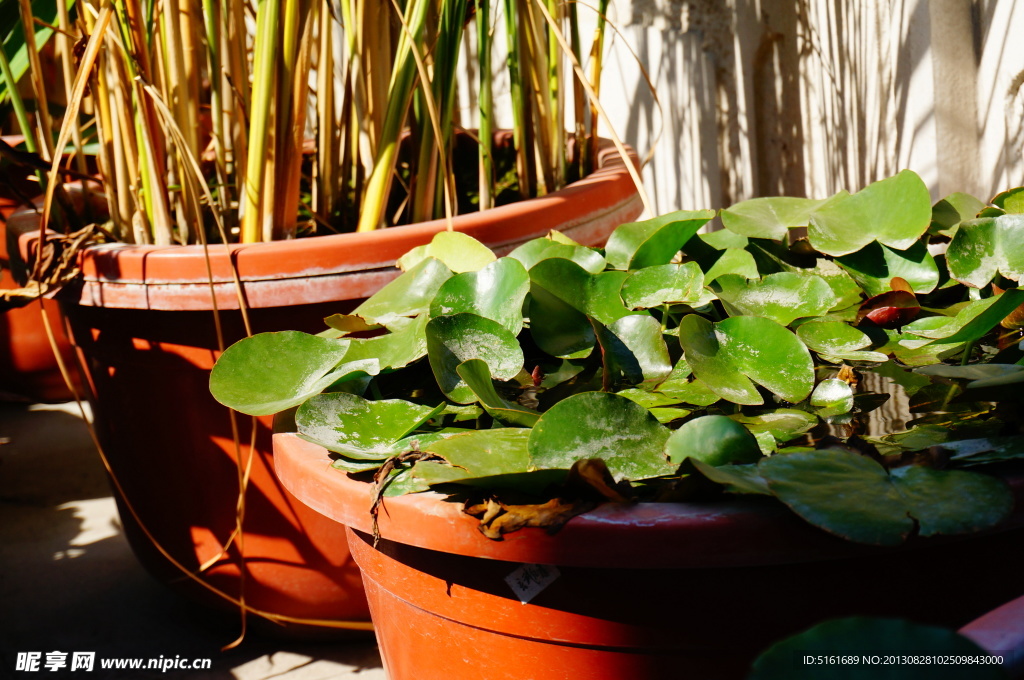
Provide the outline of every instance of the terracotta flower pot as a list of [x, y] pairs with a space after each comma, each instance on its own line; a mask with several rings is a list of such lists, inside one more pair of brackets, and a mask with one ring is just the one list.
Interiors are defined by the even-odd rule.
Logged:
[[[235, 598], [244, 590], [247, 604], [259, 610], [296, 618], [346, 620], [369, 618], [358, 570], [350, 558], [345, 538], [330, 521], [299, 503], [281, 486], [271, 466], [271, 418], [237, 418], [242, 468], [250, 465], [244, 513], [244, 549], [233, 543], [227, 554], [217, 558], [235, 527], [240, 473], [230, 413], [209, 395], [208, 375], [219, 353], [210, 292], [214, 291], [226, 345], [245, 336], [231, 266], [236, 265], [254, 332], [291, 329], [318, 332], [326, 315], [348, 311], [397, 275], [394, 260], [447, 227], [444, 220], [362, 234], [346, 234], [250, 245], [210, 246], [208, 261], [201, 246], [154, 247], [111, 244], [89, 248], [81, 254], [84, 283], [62, 302], [85, 373], [101, 440], [123, 495], [118, 498], [126, 533], [139, 560], [160, 579], [192, 595], [224, 604], [170, 563], [144, 534], [136, 517], [166, 551], [191, 571], [213, 559], [199, 578]], [[639, 215], [641, 203], [622, 160], [606, 151], [602, 168], [587, 178], [547, 197], [456, 218], [453, 226], [503, 253], [554, 228], [590, 246], [602, 243], [614, 227]], [[31, 251], [38, 217], [23, 213], [10, 221], [22, 234], [22, 252]]]
[[[900, 549], [884, 549], [847, 543], [807, 524], [779, 504], [761, 499], [714, 503], [605, 505], [575, 518], [554, 536], [537, 529], [522, 529], [497, 542], [484, 537], [460, 506], [433, 492], [386, 499], [379, 513], [380, 542], [375, 549], [371, 536], [371, 485], [329, 468], [330, 452], [289, 433], [275, 435], [275, 462], [280, 480], [299, 499], [346, 529], [353, 556], [361, 567], [384, 663], [391, 680], [460, 679], [515, 676], [535, 680], [596, 680], [694, 677], [709, 680], [745, 677], [753, 657], [771, 644], [827, 618], [852, 615], [896, 616], [956, 628], [1024, 591], [1019, 575], [1024, 559], [1024, 474], [1011, 479], [1018, 508], [1001, 532], [960, 539], [913, 539]], [[506, 579], [524, 579], [520, 565], [554, 565], [557, 576], [524, 605]]]

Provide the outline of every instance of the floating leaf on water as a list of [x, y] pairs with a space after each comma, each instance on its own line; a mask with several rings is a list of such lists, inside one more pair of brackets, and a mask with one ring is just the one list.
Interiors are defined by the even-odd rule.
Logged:
[[827, 379], [819, 382], [810, 395], [810, 405], [818, 409], [819, 416], [826, 418], [847, 413], [852, 410], [854, 403], [854, 391], [846, 381], [835, 379]]
[[1004, 481], [991, 476], [974, 472], [954, 470], [937, 470], [920, 466], [908, 466], [894, 469], [890, 473], [890, 478], [908, 506], [910, 515], [918, 521], [918, 533], [923, 536], [964, 534], [980, 531], [996, 525], [1008, 517], [1013, 508], [1014, 500], [1008, 486]]

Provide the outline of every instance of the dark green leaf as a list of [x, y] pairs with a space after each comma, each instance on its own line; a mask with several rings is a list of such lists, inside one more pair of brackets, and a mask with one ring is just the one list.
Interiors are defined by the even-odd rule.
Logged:
[[672, 365], [668, 350], [661, 331], [660, 323], [651, 316], [643, 315], [622, 317], [609, 326], [596, 325], [597, 338], [601, 346], [607, 371], [614, 376], [622, 375], [628, 383], [634, 384], [664, 380], [672, 372]]
[[487, 364], [482, 359], [472, 359], [457, 366], [457, 373], [475, 394], [488, 413], [502, 422], [523, 427], [532, 427], [539, 418], [539, 414], [516, 403], [510, 402], [500, 396], [494, 386]]
[[896, 488], [907, 504], [911, 515], [918, 521], [920, 536], [930, 536], [940, 534], [952, 535], [976, 532], [994, 526], [1005, 519], [1013, 509], [1014, 499], [1006, 483], [994, 477], [974, 472], [951, 470], [937, 470], [920, 466], [909, 466], [892, 470], [890, 476]]
[[718, 467], [713, 466], [696, 459], [691, 459], [692, 463], [697, 470], [708, 479], [725, 487], [726, 492], [741, 494], [764, 495], [772, 495], [765, 480], [760, 475], [757, 465], [752, 464], [742, 465], [729, 465]]
[[666, 443], [666, 452], [672, 463], [678, 464], [689, 457], [716, 467], [733, 463], [752, 463], [760, 459], [762, 455], [756, 439], [745, 427], [725, 416], [707, 415], [688, 421], [670, 435]]

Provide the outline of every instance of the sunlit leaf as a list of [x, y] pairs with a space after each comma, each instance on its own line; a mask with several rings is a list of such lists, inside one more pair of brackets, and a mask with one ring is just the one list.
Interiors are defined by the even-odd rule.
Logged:
[[488, 413], [502, 422], [523, 427], [532, 427], [539, 417], [538, 413], [516, 403], [510, 402], [499, 395], [493, 384], [489, 368], [482, 359], [472, 359], [457, 366], [456, 370], [458, 374], [474, 393]]
[[946, 255], [950, 276], [966, 285], [976, 288], [983, 288], [998, 274], [1018, 282], [1024, 274], [1024, 240], [1020, 236], [1024, 231], [1024, 214], [1008, 214], [996, 217], [981, 218], [964, 222], [960, 226], [949, 245]]
[[704, 276], [698, 265], [693, 262], [681, 264], [670, 264], [653, 266], [631, 272], [623, 282], [620, 294], [626, 306], [631, 309], [645, 309], [668, 304], [694, 304], [699, 302], [703, 295]]
[[458, 403], [469, 403], [476, 400], [476, 395], [459, 375], [457, 369], [459, 365], [472, 359], [482, 359], [490, 369], [492, 375], [499, 379], [510, 380], [523, 369], [524, 356], [516, 337], [503, 326], [495, 321], [471, 313], [461, 313], [450, 316], [442, 316], [430, 320], [426, 327], [428, 354], [430, 365], [439, 386], [448, 397]]
[[790, 197], [766, 197], [752, 199], [738, 203], [721, 212], [722, 223], [728, 230], [754, 238], [785, 239], [790, 228], [808, 226], [811, 214], [830, 199], [820, 200]]
[[841, 257], [836, 260], [850, 274], [869, 296], [879, 295], [891, 289], [890, 283], [893, 277], [898, 277], [908, 281], [914, 293], [923, 294], [931, 292], [939, 284], [939, 271], [934, 259], [928, 251], [924, 240], [918, 240], [906, 250], [897, 250], [873, 241], [857, 252]]
[[356, 395], [340, 392], [317, 395], [305, 402], [296, 413], [296, 424], [301, 437], [352, 459], [371, 460], [382, 460], [394, 454], [394, 445], [424, 423], [444, 410], [443, 404], [436, 407], [424, 406], [401, 400], [370, 400]]
[[437, 233], [429, 244], [415, 248], [404, 255], [397, 262], [398, 266], [405, 271], [415, 268], [423, 259], [433, 257], [444, 263], [452, 272], [459, 273], [479, 270], [497, 258], [489, 248], [472, 237], [457, 231], [442, 231]]
[[442, 284], [430, 304], [430, 315], [434, 317], [469, 312], [498, 322], [514, 334], [518, 334], [523, 325], [522, 306], [531, 284], [527, 271], [516, 259], [502, 258], [488, 264], [479, 270], [456, 274]]
[[809, 402], [811, 406], [817, 408], [820, 416], [827, 417], [848, 413], [852, 410], [854, 403], [854, 391], [846, 381], [835, 379], [827, 379], [821, 381], [812, 391]]
[[620, 225], [610, 236], [605, 249], [605, 256], [612, 267], [623, 270], [636, 269], [657, 265], [668, 264], [690, 238], [694, 236], [701, 227], [716, 216], [714, 211], [705, 210], [701, 211], [679, 211], [660, 216], [644, 221]]
[[545, 238], [539, 238], [530, 241], [510, 252], [509, 257], [517, 260], [528, 270], [542, 260], [553, 258], [559, 258], [571, 260], [592, 274], [599, 273], [605, 269], [606, 261], [602, 255], [593, 249], [577, 245], [568, 245]]
[[819, 316], [833, 307], [836, 302], [835, 296], [827, 282], [819, 277], [781, 272], [750, 281], [738, 275], [725, 275], [716, 279], [714, 289], [731, 315], [752, 315], [771, 319], [784, 326], [801, 317]]
[[340, 378], [345, 369], [338, 370], [349, 349], [350, 341], [346, 339], [329, 339], [294, 331], [258, 334], [235, 343], [226, 350], [213, 368], [210, 378], [210, 391], [218, 401], [235, 410], [251, 415], [270, 415], [300, 404]]
[[754, 257], [747, 250], [732, 248], [728, 248], [716, 259], [712, 266], [705, 270], [704, 280], [706, 285], [711, 283], [723, 275], [736, 274], [749, 279], [759, 278], [759, 272]]
[[568, 397], [544, 413], [533, 429], [528, 443], [533, 466], [540, 468], [569, 469], [576, 460], [591, 458], [603, 459], [616, 479], [638, 480], [672, 473], [676, 467], [669, 463], [664, 453], [664, 446], [670, 431], [658, 422], [646, 408], [616, 394], [599, 392], [586, 392]]
[[811, 349], [824, 356], [843, 360], [883, 362], [887, 361], [887, 355], [871, 351], [864, 351], [863, 348], [871, 345], [872, 341], [866, 334], [844, 322], [824, 320], [801, 324], [796, 330], [797, 336]]
[[414, 316], [427, 311], [434, 296], [443, 283], [452, 276], [452, 270], [439, 260], [434, 258], [426, 258], [388, 284], [357, 307], [352, 313], [372, 323], [387, 325], [397, 317]]
[[627, 382], [634, 384], [664, 380], [671, 373], [672, 365], [667, 346], [662, 334], [660, 323], [651, 316], [637, 315], [620, 318], [609, 326], [597, 325], [596, 329], [598, 341], [602, 348], [606, 369], [613, 375], [622, 375]]
[[855, 194], [837, 195], [813, 212], [809, 220], [808, 239], [815, 248], [826, 254], [836, 257], [856, 252], [875, 240], [896, 250], [904, 250], [911, 247], [929, 227], [931, 219], [931, 201], [928, 188], [917, 174], [906, 169], [893, 177], [877, 181]]

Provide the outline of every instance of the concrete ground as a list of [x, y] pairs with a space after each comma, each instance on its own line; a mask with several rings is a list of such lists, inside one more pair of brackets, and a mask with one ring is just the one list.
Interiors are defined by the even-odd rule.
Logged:
[[[269, 638], [250, 631], [237, 649], [220, 651], [239, 635], [238, 620], [217, 617], [186, 602], [152, 579], [137, 563], [123, 535], [106, 478], [76, 404], [36, 405], [0, 403], [0, 678], [78, 678], [124, 680], [155, 678], [210, 680], [383, 680], [385, 676], [373, 639], [357, 642], [305, 642]], [[99, 660], [106, 658], [212, 659], [210, 670], [145, 671], [100, 669]], [[73, 652], [96, 652], [94, 671], [70, 671]], [[17, 671], [20, 652], [41, 652], [38, 671]], [[45, 667], [48, 652], [65, 652], [66, 666], [52, 672]]]

